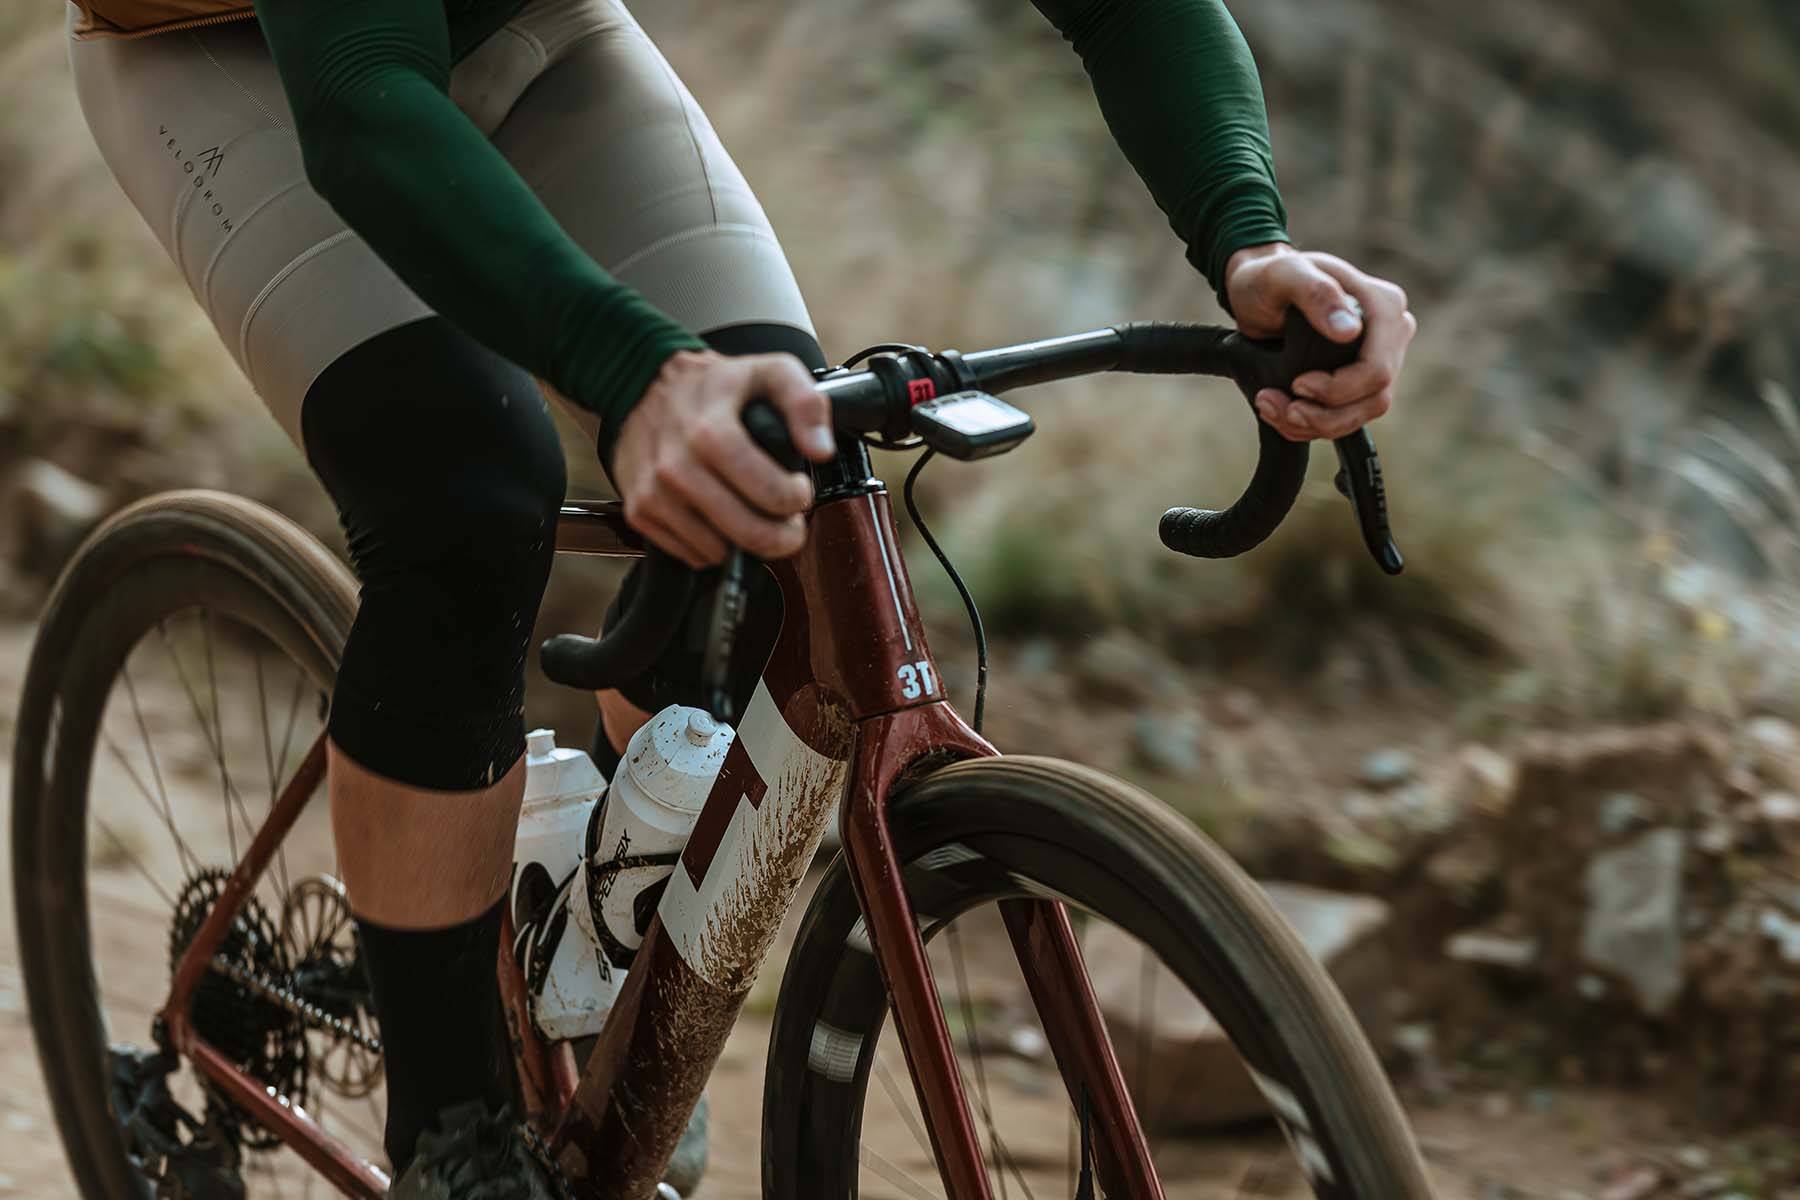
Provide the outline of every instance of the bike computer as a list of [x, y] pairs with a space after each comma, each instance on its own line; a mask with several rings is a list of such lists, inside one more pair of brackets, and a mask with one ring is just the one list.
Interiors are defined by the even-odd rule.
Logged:
[[937, 397], [915, 405], [911, 410], [911, 427], [929, 447], [950, 457], [966, 461], [1009, 451], [1034, 432], [1035, 426], [1029, 414], [985, 392], [968, 390]]

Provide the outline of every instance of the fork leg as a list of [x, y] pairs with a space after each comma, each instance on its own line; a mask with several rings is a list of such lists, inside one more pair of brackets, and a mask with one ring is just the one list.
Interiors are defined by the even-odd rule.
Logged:
[[988, 1177], [949, 1032], [888, 827], [885, 802], [897, 767], [910, 760], [909, 748], [930, 749], [964, 742], [961, 725], [938, 716], [942, 705], [904, 711], [867, 722], [843, 813], [844, 853], [877, 965], [892, 1002], [895, 1023], [944, 1185], [951, 1200], [992, 1200]]
[[1157, 1200], [1164, 1196], [1147, 1143], [1104, 1024], [1066, 908], [1059, 901], [1013, 900], [999, 904], [1018, 960], [1072, 1102], [1079, 1105], [1084, 1088], [1094, 1120], [1097, 1166], [1103, 1194]]

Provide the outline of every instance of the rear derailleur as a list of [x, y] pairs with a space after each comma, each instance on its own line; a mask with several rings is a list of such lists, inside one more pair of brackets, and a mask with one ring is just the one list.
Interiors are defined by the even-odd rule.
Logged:
[[176, 1101], [168, 1088], [168, 1076], [179, 1066], [175, 1054], [164, 1051], [149, 1051], [127, 1046], [109, 1048], [111, 1099], [131, 1161], [143, 1176], [155, 1184], [155, 1200], [244, 1200], [246, 1190], [239, 1171], [241, 1157], [237, 1135], [215, 1107], [209, 1104], [207, 1120], [199, 1121]]

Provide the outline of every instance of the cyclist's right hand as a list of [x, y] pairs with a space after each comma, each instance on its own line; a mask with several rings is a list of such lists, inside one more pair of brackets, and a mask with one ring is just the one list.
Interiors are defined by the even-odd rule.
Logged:
[[670, 358], [622, 425], [614, 450], [612, 470], [630, 525], [668, 553], [696, 568], [719, 564], [733, 543], [766, 560], [793, 555], [805, 542], [802, 515], [812, 501], [812, 483], [805, 474], [786, 470], [753, 443], [742, 422], [742, 410], [752, 399], [767, 399], [785, 418], [795, 444], [810, 460], [827, 462], [836, 451], [828, 404], [799, 360], [785, 353], [727, 357], [711, 351], [683, 351]]

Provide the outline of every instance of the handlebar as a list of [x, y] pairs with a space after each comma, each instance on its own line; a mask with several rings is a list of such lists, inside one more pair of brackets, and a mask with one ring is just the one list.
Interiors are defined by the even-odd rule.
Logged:
[[[1183, 324], [1132, 324], [970, 353], [909, 349], [871, 360], [865, 369], [828, 371], [816, 383], [829, 402], [837, 432], [900, 443], [912, 434], [912, 406], [936, 396], [971, 390], [994, 393], [1101, 372], [1204, 375], [1233, 379], [1248, 402], [1265, 387], [1287, 390], [1296, 377], [1311, 370], [1332, 371], [1357, 359], [1361, 342], [1333, 343], [1313, 330], [1300, 311], [1291, 309], [1282, 339], [1258, 340], [1224, 328]], [[686, 568], [651, 546], [642, 585], [630, 609], [601, 640], [563, 634], [544, 643], [541, 662], [552, 681], [590, 690], [611, 687], [649, 668], [673, 635], [691, 594], [692, 577]], [[1268, 538], [1295, 504], [1304, 481], [1311, 443], [1289, 441], [1259, 418], [1259, 460], [1246, 490], [1227, 509], [1170, 508], [1158, 523], [1161, 539], [1171, 550], [1200, 557], [1223, 558], [1245, 553]], [[1335, 486], [1352, 504], [1365, 545], [1385, 573], [1400, 574], [1404, 562], [1390, 535], [1381, 464], [1366, 428], [1335, 441], [1340, 467]], [[743, 608], [749, 557], [733, 549], [715, 603], [703, 673], [707, 704], [722, 721], [733, 722], [724, 671]], [[805, 466], [780, 417], [766, 402], [754, 402], [745, 410], [745, 424], [760, 447], [794, 470]]]

